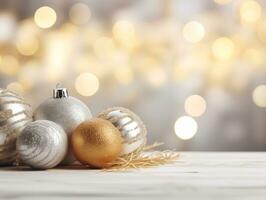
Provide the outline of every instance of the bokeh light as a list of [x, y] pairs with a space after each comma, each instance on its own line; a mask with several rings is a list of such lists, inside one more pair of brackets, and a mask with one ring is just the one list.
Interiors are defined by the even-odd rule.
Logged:
[[186, 41], [193, 43], [194, 43], [198, 42], [202, 40], [205, 34], [205, 30], [202, 24], [196, 21], [191, 21], [186, 24], [183, 29], [183, 37], [184, 37]]
[[[196, 150], [215, 150], [219, 148], [223, 150], [235, 150], [234, 145], [228, 149], [232, 143], [227, 143], [226, 130], [226, 126], [239, 126], [243, 130], [242, 139], [252, 138], [256, 134], [262, 137], [263, 120], [265, 101], [266, 60], [264, 58], [266, 51], [266, 3], [260, 0], [214, 0], [201, 2], [195, 1], [166, 1], [154, 4], [136, 1], [119, 3], [110, 2], [105, 4], [101, 2], [77, 1], [64, 2], [57, 0], [43, 4], [36, 1], [27, 2], [14, 6], [11, 0], [9, 7], [3, 1], [2, 6], [4, 10], [0, 11], [0, 71], [0, 78], [1, 88], [8, 87], [25, 95], [31, 102], [33, 107], [37, 106], [40, 100], [46, 98], [52, 88], [58, 83], [62, 83], [72, 91], [73, 96], [92, 96], [90, 105], [98, 104], [95, 109], [99, 110], [101, 106], [118, 103], [126, 107], [133, 107], [146, 120], [148, 128], [152, 130], [155, 136], [150, 136], [152, 140], [158, 138], [163, 130], [169, 130], [169, 122], [173, 133], [175, 129], [181, 138], [191, 138], [196, 129], [195, 124], [201, 126], [204, 133], [187, 145], [178, 145], [179, 150], [192, 148]], [[186, 115], [186, 119], [191, 125], [173, 129], [175, 121], [181, 114]], [[222, 147], [214, 144], [216, 136], [224, 137], [223, 144], [228, 144]], [[171, 136], [166, 136], [164, 142], [171, 148], [176, 145], [171, 141]], [[159, 118], [151, 118], [155, 108], [161, 113]], [[238, 150], [244, 146], [251, 150], [253, 144], [247, 141]], [[166, 104], [177, 109], [166, 109], [161, 106]], [[160, 123], [164, 118], [167, 123]], [[262, 149], [266, 148], [266, 141]], [[243, 143], [238, 140], [237, 144]]]
[[262, 20], [258, 25], [256, 30], [257, 34], [258, 37], [261, 42], [266, 43], [266, 21], [264, 20]]
[[174, 69], [174, 71], [173, 78], [174, 78], [176, 82], [181, 82], [186, 80], [189, 76], [189, 70], [185, 67], [183, 65], [179, 65], [177, 64]]
[[184, 105], [186, 113], [191, 116], [195, 117], [199, 117], [199, 116], [203, 115], [206, 110], [206, 102], [204, 98], [199, 95], [190, 95], [185, 101], [185, 105]]
[[114, 37], [119, 38], [129, 38], [134, 36], [135, 34], [135, 30], [134, 26], [131, 22], [124, 20], [120, 20], [115, 23], [113, 27], [113, 31]]
[[8, 12], [0, 12], [0, 27], [3, 27], [1, 28], [0, 29], [0, 42], [6, 42], [12, 39], [14, 33], [16, 29], [16, 23], [14, 15]]
[[215, 3], [222, 5], [228, 4], [233, 0], [214, 0]]
[[113, 26], [113, 30], [112, 28], [113, 35], [116, 41], [117, 41], [123, 46], [126, 48], [131, 49], [135, 47], [136, 45], [136, 33], [134, 25], [129, 21], [125, 20], [118, 20]]
[[19, 38], [16, 42], [16, 46], [18, 50], [22, 55], [29, 56], [35, 54], [39, 47], [39, 42], [35, 37], [29, 36], [30, 37], [25, 37]]
[[132, 69], [129, 67], [123, 66], [125, 67], [120, 67], [115, 69], [114, 71], [114, 75], [118, 82], [124, 85], [127, 85], [133, 81], [134, 77]]
[[87, 24], [91, 16], [91, 12], [89, 8], [86, 4], [80, 3], [76, 3], [78, 4], [74, 4], [70, 9], [69, 13], [69, 17], [72, 23], [73, 23], [77, 25], [82, 25]]
[[39, 30], [38, 28], [32, 19], [26, 19], [22, 21], [22, 22], [19, 26], [15, 40], [15, 44], [18, 51], [21, 55], [26, 56], [31, 56], [35, 54], [38, 50], [40, 46], [39, 37], [38, 39]]
[[235, 46], [232, 40], [226, 37], [222, 37], [215, 40], [212, 46], [212, 50], [214, 57], [218, 59], [219, 60], [228, 60], [233, 57], [233, 56], [235, 52]]
[[38, 80], [40, 80], [39, 66], [37, 62], [31, 61], [27, 63], [22, 67], [21, 71], [18, 76], [18, 82], [22, 85], [26, 92], [27, 91], [31, 89], [35, 86], [37, 85]]
[[95, 94], [98, 91], [99, 87], [99, 81], [97, 77], [94, 74], [90, 73], [84, 73], [80, 75], [79, 75], [76, 80], [75, 83], [75, 87], [78, 93], [83, 96], [91, 96]]
[[187, 140], [193, 138], [197, 131], [198, 127], [197, 122], [191, 117], [187, 116], [183, 116], [179, 118], [178, 118], [175, 123], [174, 128], [176, 134], [179, 138], [183, 140]]
[[260, 85], [256, 87], [253, 92], [253, 95], [252, 95], [254, 103], [259, 107], [266, 107], [266, 85]]
[[158, 87], [162, 86], [165, 82], [167, 78], [165, 71], [161, 68], [157, 67], [153, 69], [151, 69], [148, 73], [146, 77], [149, 84], [150, 82], [150, 85], [154, 87]]
[[240, 8], [240, 15], [242, 23], [253, 23], [259, 20], [261, 16], [261, 7], [259, 3], [253, 0], [245, 0], [241, 3]]
[[56, 12], [52, 8], [47, 6], [44, 6], [37, 9], [34, 15], [34, 20], [38, 27], [39, 26], [41, 28], [48, 28], [52, 27], [55, 23], [57, 18]]
[[247, 60], [248, 62], [252, 64], [252, 66], [250, 67], [257, 68], [259, 69], [264, 60], [264, 56], [261, 50], [259, 50], [255, 48], [250, 48], [245, 51], [244, 56]]
[[15, 75], [19, 72], [20, 66], [19, 68], [19, 63], [16, 57], [11, 55], [4, 55], [1, 60], [0, 67], [0, 73], [1, 73], [5, 75], [13, 76]]
[[71, 56], [71, 39], [68, 35], [63, 32], [62, 32], [56, 31], [58, 32], [52, 32], [48, 35], [45, 37], [44, 44], [43, 52], [44, 58], [44, 68], [42, 69], [44, 74], [43, 79], [48, 82], [50, 82], [56, 84], [67, 73], [67, 69], [66, 68], [68, 64], [70, 56]]
[[113, 38], [107, 37], [100, 37], [98, 38], [94, 41], [92, 45], [93, 47], [94, 52], [98, 57], [102, 57], [110, 55], [113, 53], [115, 48], [114, 43], [112, 39]]

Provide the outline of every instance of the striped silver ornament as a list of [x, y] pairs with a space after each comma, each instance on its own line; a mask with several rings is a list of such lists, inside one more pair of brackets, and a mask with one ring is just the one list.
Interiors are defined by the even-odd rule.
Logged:
[[123, 139], [123, 149], [121, 155], [121, 156], [129, 154], [135, 151], [140, 150], [145, 146], [146, 142], [146, 135], [147, 133], [145, 125], [137, 115], [131, 111], [125, 108], [121, 107], [112, 107], [114, 108], [109, 108], [100, 113], [98, 117], [108, 120], [116, 127], [118, 128], [121, 133], [121, 135]]
[[32, 121], [32, 113], [31, 106], [25, 102], [23, 98], [16, 94], [8, 90], [4, 89], [0, 89], [0, 165], [9, 165], [13, 164], [16, 159], [17, 152], [16, 151], [16, 140], [18, 136], [23, 129], [28, 123]]
[[38, 120], [28, 124], [26, 128], [22, 132], [18, 138], [16, 144], [19, 157], [21, 161], [25, 164], [37, 169], [47, 169], [52, 168], [59, 164], [64, 158], [67, 152], [68, 141], [67, 140], [67, 136], [62, 127], [51, 121], [45, 120]]

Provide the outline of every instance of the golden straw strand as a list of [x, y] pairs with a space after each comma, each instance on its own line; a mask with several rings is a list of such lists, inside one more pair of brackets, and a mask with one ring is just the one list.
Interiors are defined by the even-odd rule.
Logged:
[[168, 151], [170, 150], [163, 151], [147, 152], [147, 150], [151, 150], [157, 147], [162, 145], [164, 143], [154, 143], [154, 144], [144, 147], [143, 150], [145, 150], [148, 155], [143, 154], [143, 152], [141, 155], [141, 150], [137, 151], [125, 156], [119, 158], [113, 162], [109, 164], [110, 168], [103, 169], [103, 171], [122, 171], [130, 169], [135, 169], [153, 167], [166, 164], [172, 163], [177, 160], [179, 155], [177, 152], [173, 151]]

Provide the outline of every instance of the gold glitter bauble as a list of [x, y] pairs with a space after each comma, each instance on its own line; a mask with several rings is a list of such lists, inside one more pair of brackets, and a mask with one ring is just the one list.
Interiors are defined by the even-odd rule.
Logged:
[[94, 118], [84, 122], [79, 125], [74, 131], [71, 138], [72, 148], [74, 154], [79, 161], [83, 164], [88, 165], [99, 168], [108, 167], [108, 163], [114, 161], [120, 154], [122, 150], [122, 138], [118, 129], [110, 122], [106, 120], [98, 118]]

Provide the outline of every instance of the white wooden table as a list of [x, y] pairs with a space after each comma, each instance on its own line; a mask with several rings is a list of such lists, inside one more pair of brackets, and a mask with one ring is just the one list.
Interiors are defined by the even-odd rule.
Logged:
[[181, 153], [180, 158], [175, 164], [154, 168], [123, 172], [104, 172], [97, 170], [91, 170], [55, 169], [44, 171], [19, 170], [12, 168], [0, 168], [0, 199], [57, 199], [160, 199], [213, 199], [226, 199], [243, 200], [266, 199], [266, 153], [190, 153]]

